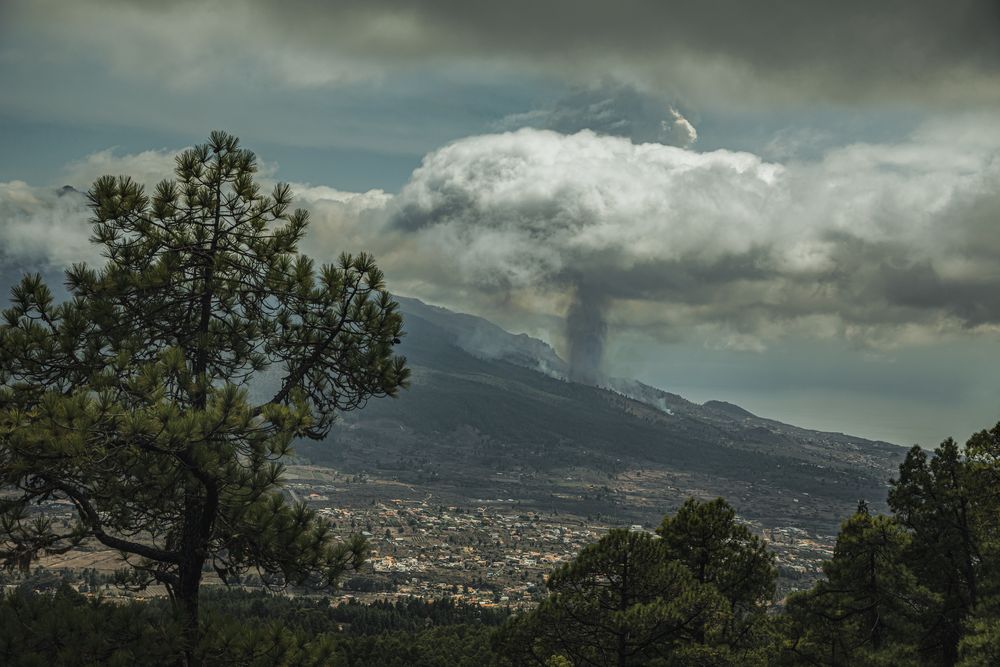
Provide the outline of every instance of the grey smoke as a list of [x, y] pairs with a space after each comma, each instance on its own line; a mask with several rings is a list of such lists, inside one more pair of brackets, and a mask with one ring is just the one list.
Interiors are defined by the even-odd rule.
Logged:
[[599, 134], [626, 137], [637, 143], [655, 143], [685, 147], [692, 145], [697, 139], [697, 130], [677, 109], [677, 103], [668, 96], [660, 93], [642, 91], [633, 86], [612, 82], [604, 82], [599, 85], [578, 88], [549, 104], [527, 112], [508, 115], [497, 124], [498, 130], [512, 130], [524, 127], [553, 130], [563, 134], [571, 134], [584, 130], [591, 130]]
[[603, 378], [603, 360], [605, 341], [607, 333], [606, 311], [608, 303], [608, 297], [595, 287], [584, 282], [579, 282], [575, 287], [572, 301], [565, 320], [570, 381], [591, 385], [598, 385]]
[[[817, 162], [770, 163], [753, 154], [727, 151], [700, 152], [583, 131], [570, 135], [535, 129], [461, 139], [429, 155], [394, 202], [389, 230], [412, 245], [409, 257], [426, 257], [425, 265], [465, 300], [454, 305], [474, 309], [476, 300], [517, 312], [569, 313], [561, 326], [574, 379], [591, 383], [600, 377], [608, 309], [624, 329], [641, 330], [653, 336], [698, 336], [707, 345], [744, 350], [764, 350], [766, 341], [788, 336], [839, 337], [864, 345], [881, 346], [904, 340], [918, 341], [1000, 325], [994, 225], [1000, 202], [994, 195], [1000, 135], [989, 120], [972, 118], [928, 124], [901, 144], [857, 144], [830, 150]], [[572, 307], [566, 309], [566, 290], [575, 289]]]

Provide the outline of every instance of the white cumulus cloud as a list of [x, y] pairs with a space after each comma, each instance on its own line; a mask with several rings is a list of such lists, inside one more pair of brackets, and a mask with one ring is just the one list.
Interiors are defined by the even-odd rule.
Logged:
[[[582, 299], [591, 299], [590, 319], [613, 332], [628, 329], [668, 339], [695, 338], [717, 346], [756, 350], [783, 336], [839, 337], [865, 345], [882, 346], [1000, 330], [1000, 195], [1000, 134], [991, 118], [968, 117], [927, 124], [902, 143], [843, 145], [812, 161], [772, 162], [751, 153], [720, 150], [704, 152], [583, 131], [570, 134], [533, 129], [463, 138], [428, 154], [400, 193], [348, 192], [326, 185], [293, 184], [298, 203], [311, 211], [313, 223], [303, 250], [323, 262], [343, 251], [373, 250], [397, 292], [515, 322], [556, 342], [564, 334], [557, 323]], [[55, 266], [93, 257], [83, 195], [14, 181], [0, 184], [0, 245], [5, 265], [41, 262]], [[105, 150], [69, 166], [70, 182], [82, 189], [101, 173], [130, 173], [149, 185], [170, 174], [173, 151], [150, 151], [127, 156]], [[265, 168], [265, 185], [277, 176]]]

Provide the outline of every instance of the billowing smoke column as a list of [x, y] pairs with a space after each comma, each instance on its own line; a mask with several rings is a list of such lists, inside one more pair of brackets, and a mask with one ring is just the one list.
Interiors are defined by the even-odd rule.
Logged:
[[[701, 152], [584, 131], [571, 134], [531, 129], [461, 139], [427, 155], [398, 196], [379, 191], [348, 193], [321, 186], [292, 187], [314, 216], [308, 252], [329, 259], [345, 248], [374, 250], [395, 289], [464, 311], [508, 309], [509, 321], [528, 315], [531, 330], [553, 341], [562, 333], [574, 381], [601, 382], [607, 316], [614, 307], [615, 330], [701, 336], [707, 345], [755, 351], [772, 338], [843, 336], [864, 347], [937, 340], [949, 335], [993, 335], [1000, 327], [1000, 278], [997, 274], [1000, 160], [1000, 133], [994, 123], [967, 118], [958, 126], [951, 118], [929, 123], [899, 143], [851, 145], [830, 150], [822, 159], [776, 164], [752, 154], [719, 150]], [[83, 197], [13, 181], [0, 183], [0, 279], [11, 266], [66, 265], [85, 257], [88, 210]], [[104, 151], [73, 167], [71, 181], [84, 187], [105, 173], [141, 173], [148, 184], [173, 173], [173, 153], [147, 153], [121, 158]]]
[[398, 248], [394, 252], [407, 263], [422, 263], [439, 285], [514, 303], [525, 295], [539, 294], [547, 304], [557, 304], [568, 290], [572, 301], [564, 313], [563, 331], [569, 380], [596, 385], [604, 380], [603, 356], [608, 328], [605, 320], [614, 300], [675, 298], [677, 292], [705, 284], [721, 262], [725, 268], [725, 280], [739, 281], [743, 266], [756, 271], [756, 263], [735, 261], [769, 241], [757, 219], [781, 169], [749, 154], [722, 151], [699, 153], [657, 143], [636, 144], [628, 138], [602, 135], [586, 130], [570, 135], [545, 130], [523, 129], [514, 132], [476, 137], [453, 143], [427, 156], [392, 205], [390, 231]]
[[566, 316], [566, 338], [568, 349], [569, 377], [571, 381], [592, 385], [598, 384], [602, 378], [602, 364], [607, 325], [605, 319], [605, 312], [607, 305], [607, 297], [594, 288], [583, 283], [577, 283], [571, 304]]
[[[372, 225], [352, 244], [375, 249], [395, 274], [409, 275], [414, 292], [467, 310], [481, 299], [517, 318], [533, 312], [546, 316], [531, 326], [565, 342], [571, 380], [602, 384], [602, 355], [612, 308], [617, 329], [703, 337], [707, 345], [759, 351], [767, 339], [789, 336], [848, 336], [860, 344], [882, 345], [912, 335], [933, 340], [943, 332], [1000, 327], [1000, 282], [994, 269], [1000, 248], [994, 222], [1000, 203], [996, 190], [1000, 133], [994, 129], [957, 142], [953, 124], [941, 124], [897, 145], [855, 145], [836, 149], [817, 162], [770, 163], [753, 154], [720, 150], [702, 152], [583, 131], [571, 134], [532, 129], [462, 139], [429, 154], [388, 208], [389, 225]], [[336, 222], [330, 237], [341, 243], [343, 224]]]

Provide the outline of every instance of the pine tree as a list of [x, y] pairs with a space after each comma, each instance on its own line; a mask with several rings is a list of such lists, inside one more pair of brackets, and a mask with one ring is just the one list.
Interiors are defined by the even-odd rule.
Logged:
[[777, 642], [766, 612], [773, 598], [776, 573], [773, 558], [763, 541], [737, 522], [735, 510], [721, 499], [703, 503], [692, 499], [686, 502], [675, 515], [665, 517], [655, 536], [646, 533], [612, 530], [596, 544], [586, 547], [575, 560], [556, 570], [546, 582], [551, 594], [534, 612], [510, 620], [501, 634], [501, 643], [516, 664], [544, 664], [546, 660], [561, 656], [581, 665], [723, 664], [768, 664], [776, 653]]
[[930, 610], [937, 600], [917, 579], [903, 560], [909, 544], [909, 535], [892, 517], [871, 515], [866, 505], [861, 502], [857, 512], [843, 524], [837, 538], [833, 558], [824, 564], [825, 579], [810, 591], [792, 596], [786, 605], [790, 622], [788, 646], [790, 664], [848, 665], [919, 664], [919, 639]]
[[[284, 183], [264, 195], [254, 179], [256, 157], [229, 134], [213, 132], [209, 141], [177, 156], [176, 179], [160, 182], [151, 197], [129, 177], [101, 177], [87, 195], [93, 215], [93, 238], [108, 261], [100, 270], [77, 264], [65, 273], [70, 299], [58, 305], [39, 275], [28, 275], [12, 291], [12, 302], [0, 325], [0, 484], [5, 492], [0, 510], [0, 554], [8, 567], [24, 566], [40, 554], [66, 551], [88, 538], [120, 552], [130, 567], [132, 585], [164, 584], [176, 604], [186, 630], [185, 659], [195, 661], [198, 638], [198, 594], [204, 568], [211, 566], [225, 581], [252, 568], [274, 587], [296, 582], [332, 586], [341, 572], [362, 562], [364, 542], [335, 543], [328, 525], [302, 504], [288, 504], [281, 493], [282, 463], [295, 437], [324, 438], [337, 412], [362, 406], [370, 397], [395, 395], [409, 377], [404, 359], [391, 353], [401, 334], [402, 320], [370, 255], [342, 255], [336, 264], [319, 266], [296, 252], [309, 220], [305, 210], [289, 211], [292, 193]], [[66, 531], [31, 508], [52, 499], [70, 500], [76, 511], [76, 524]]]
[[899, 522], [909, 530], [912, 539], [905, 555], [907, 562], [923, 583], [940, 596], [940, 603], [934, 608], [934, 616], [921, 643], [924, 651], [936, 655], [941, 665], [955, 664], [959, 644], [967, 618], [980, 599], [983, 557], [976, 517], [980, 493], [973, 482], [969, 465], [963, 458], [956, 442], [950, 437], [938, 447], [931, 458], [919, 447], [913, 447], [900, 467], [899, 479], [891, 481], [889, 504]]
[[574, 560], [553, 572], [547, 583], [551, 596], [531, 613], [512, 619], [501, 632], [500, 640], [503, 650], [515, 664], [544, 664], [553, 659], [569, 659], [574, 665], [616, 665], [620, 667], [635, 665], [665, 664], [668, 659], [681, 660], [676, 664], [701, 664], [698, 659], [712, 659], [718, 665], [718, 655], [695, 640], [695, 632], [707, 628], [713, 633], [718, 626], [725, 602], [712, 587], [700, 587], [682, 564], [668, 560], [661, 541], [646, 533], [614, 529], [596, 543], [584, 548]]
[[965, 667], [985, 667], [1000, 663], [1000, 572], [997, 567], [1000, 562], [1000, 422], [992, 428], [975, 433], [967, 442], [965, 452], [966, 484], [974, 499], [970, 509], [973, 536], [980, 557], [977, 563], [977, 605], [965, 620], [963, 634], [959, 644], [959, 664]]
[[683, 562], [699, 584], [713, 586], [728, 603], [728, 620], [724, 640], [734, 652], [742, 652], [747, 660], [752, 651], [772, 640], [766, 632], [766, 612], [774, 596], [776, 573], [773, 556], [762, 539], [753, 535], [747, 527], [737, 522], [735, 509], [720, 498], [705, 503], [689, 498], [674, 516], [666, 516], [657, 530], [667, 550], [667, 558]]
[[972, 532], [980, 548], [978, 591], [980, 599], [989, 598], [995, 602], [1000, 596], [1000, 519], [1000, 433], [1000, 422], [992, 428], [976, 433], [967, 441], [965, 451], [968, 472], [967, 487], [972, 490], [973, 502], [971, 509]]

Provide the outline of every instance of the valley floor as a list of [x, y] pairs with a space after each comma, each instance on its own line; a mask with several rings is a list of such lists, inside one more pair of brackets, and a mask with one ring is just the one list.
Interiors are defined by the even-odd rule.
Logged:
[[[350, 475], [321, 466], [290, 466], [285, 491], [295, 500], [303, 501], [327, 518], [342, 537], [361, 532], [372, 548], [365, 566], [343, 580], [343, 597], [366, 602], [414, 597], [430, 600], [445, 597], [478, 605], [528, 608], [544, 597], [545, 576], [560, 564], [571, 560], [585, 545], [593, 543], [612, 527], [651, 531], [657, 526], [649, 521], [633, 524], [604, 515], [584, 515], [570, 511], [542, 511], [514, 497], [477, 498], [474, 504], [456, 504], [454, 498], [439, 495], [417, 487], [370, 475]], [[754, 532], [764, 538], [776, 555], [779, 572], [779, 599], [793, 591], [810, 588], [820, 574], [820, 564], [831, 556], [835, 536], [797, 526], [743, 519]], [[108, 576], [122, 565], [115, 552], [96, 548], [77, 550], [43, 559], [38, 565], [52, 572], [65, 573], [72, 581], [90, 569]], [[653, 476], [637, 476], [642, 485], [655, 486]], [[165, 594], [154, 587], [140, 594], [144, 596]], [[53, 507], [52, 513], [69, 515], [65, 508]], [[256, 582], [250, 577], [243, 584], [253, 589]], [[679, 490], [668, 485], [658, 487], [679, 494]], [[110, 595], [114, 589], [105, 586], [101, 595]], [[206, 584], [221, 583], [206, 575]]]

